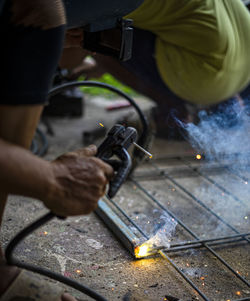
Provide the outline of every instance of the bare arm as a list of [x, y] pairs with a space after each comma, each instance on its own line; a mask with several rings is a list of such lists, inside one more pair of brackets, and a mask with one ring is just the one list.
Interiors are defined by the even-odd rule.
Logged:
[[49, 162], [35, 156], [29, 151], [21, 147], [12, 144], [0, 139], [0, 192], [9, 193], [33, 197], [42, 200], [47, 207], [57, 214], [65, 216], [70, 215], [77, 215], [89, 213], [96, 208], [98, 199], [105, 193], [105, 187], [111, 177], [113, 172], [111, 167], [93, 156], [96, 152], [96, 147], [92, 146], [73, 152], [63, 155], [53, 162]]

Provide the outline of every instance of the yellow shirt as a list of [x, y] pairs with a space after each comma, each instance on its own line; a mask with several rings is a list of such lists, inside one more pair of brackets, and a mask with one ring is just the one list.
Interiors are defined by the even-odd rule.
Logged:
[[134, 20], [135, 27], [151, 31], [156, 34], [156, 61], [160, 75], [169, 88], [176, 94], [184, 99], [197, 104], [212, 104], [227, 99], [247, 86], [250, 81], [250, 15], [241, 0], [146, 0], [139, 8], [127, 16]]

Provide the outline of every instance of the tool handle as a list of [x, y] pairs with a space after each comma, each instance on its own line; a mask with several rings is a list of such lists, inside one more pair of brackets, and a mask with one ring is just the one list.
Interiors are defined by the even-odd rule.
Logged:
[[110, 181], [109, 185], [109, 189], [107, 194], [111, 199], [115, 196], [118, 191], [120, 187], [126, 179], [132, 165], [131, 157], [125, 148], [114, 149], [114, 154], [122, 161], [114, 160], [104, 160], [113, 167], [115, 171], [115, 175], [114, 179]]

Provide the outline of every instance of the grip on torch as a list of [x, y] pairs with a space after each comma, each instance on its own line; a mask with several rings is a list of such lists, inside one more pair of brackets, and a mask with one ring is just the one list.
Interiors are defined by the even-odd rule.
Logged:
[[[114, 179], [110, 181], [108, 195], [111, 198], [113, 198], [123, 183], [126, 179], [132, 165], [131, 158], [127, 150], [137, 139], [137, 132], [135, 128], [129, 127], [125, 128], [124, 126], [117, 124], [112, 127], [108, 133], [106, 138], [101, 144], [98, 148], [97, 154], [96, 156], [112, 166], [115, 170], [115, 174]], [[114, 155], [120, 160], [111, 159]]]

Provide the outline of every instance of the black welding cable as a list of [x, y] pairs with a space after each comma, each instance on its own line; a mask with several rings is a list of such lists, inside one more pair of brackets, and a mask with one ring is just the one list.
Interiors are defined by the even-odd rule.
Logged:
[[48, 277], [65, 284], [85, 294], [98, 301], [107, 301], [107, 299], [102, 296], [88, 287], [62, 275], [40, 267], [22, 262], [16, 259], [13, 255], [13, 253], [19, 243], [27, 236], [52, 219], [56, 216], [51, 212], [49, 212], [25, 228], [16, 235], [11, 241], [8, 245], [5, 252], [5, 256], [8, 264], [10, 265], [14, 265], [19, 267]]
[[[8, 265], [15, 265], [21, 268], [29, 270], [38, 273], [56, 280], [69, 286], [89, 296], [98, 301], [108, 301], [105, 298], [89, 288], [75, 281], [64, 276], [46, 269], [29, 264], [18, 261], [13, 255], [14, 250], [21, 241], [28, 235], [55, 217], [55, 216], [52, 211], [40, 218], [25, 228], [20, 232], [11, 240], [6, 249], [5, 254]], [[143, 113], [139, 107], [132, 98], [127, 95], [121, 91], [107, 84], [102, 83], [93, 81], [76, 81], [74, 82], [66, 83], [59, 86], [55, 87], [50, 91], [49, 96], [52, 96], [62, 91], [73, 87], [86, 86], [93, 86], [102, 88], [110, 90], [128, 100], [133, 107], [134, 107], [138, 114], [142, 123], [143, 130], [141, 135], [137, 143], [143, 146], [146, 142], [148, 131], [148, 123], [146, 118]], [[137, 156], [142, 158], [142, 154], [137, 152]], [[42, 132], [40, 130], [39, 134], [43, 138]], [[45, 142], [45, 147], [42, 149], [46, 150], [47, 146]], [[134, 153], [135, 154], [137, 150], [135, 150]]]

